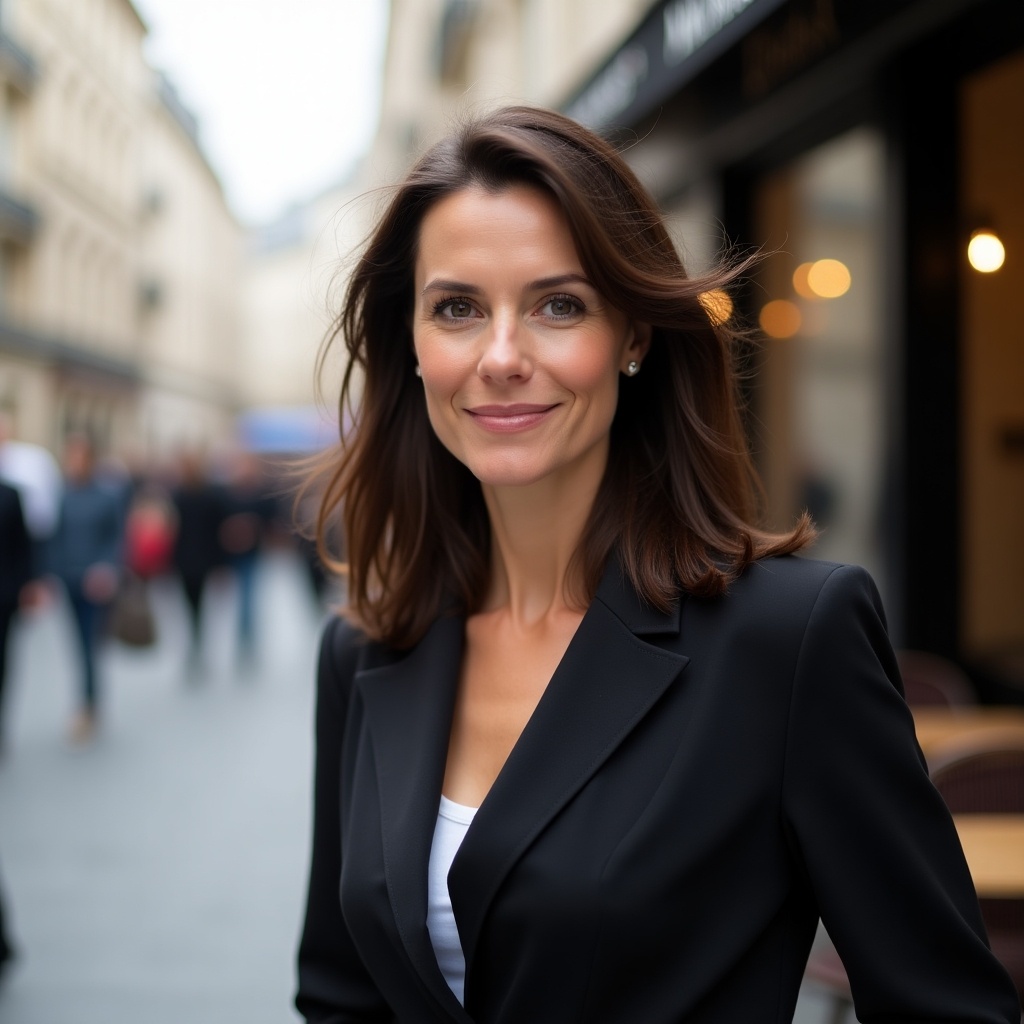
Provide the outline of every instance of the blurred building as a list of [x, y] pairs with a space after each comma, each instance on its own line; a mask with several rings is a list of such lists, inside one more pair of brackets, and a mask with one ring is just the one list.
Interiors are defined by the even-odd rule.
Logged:
[[1, 0], [0, 19], [0, 405], [14, 415], [21, 438], [55, 447], [68, 429], [88, 429], [103, 450], [145, 455], [184, 438], [227, 429], [238, 404], [235, 370], [238, 360], [238, 234], [216, 181], [197, 146], [194, 127], [166, 84], [145, 65], [142, 49], [146, 29], [130, 0]]
[[[298, 415], [301, 421], [316, 425], [314, 384], [319, 349], [338, 312], [351, 260], [371, 223], [377, 200], [358, 168], [351, 178], [304, 203], [297, 203], [278, 220], [250, 231], [245, 264], [243, 319], [248, 356], [240, 376], [252, 409], [248, 422], [296, 422], [291, 413], [281, 418], [284, 410], [306, 410]], [[333, 415], [345, 363], [337, 349], [330, 352], [321, 379], [323, 415]], [[282, 434], [278, 446], [283, 452], [292, 443]], [[313, 446], [319, 433], [313, 432], [304, 447]], [[270, 434], [263, 434], [262, 446], [272, 443]]]
[[242, 377], [245, 365], [241, 302], [243, 233], [228, 207], [220, 185], [199, 146], [195, 119], [182, 105], [168, 79], [156, 74], [147, 93], [143, 130], [141, 190], [138, 195], [141, 270], [137, 283], [139, 341], [145, 386], [139, 398], [137, 421], [144, 450], [157, 453], [214, 439], [226, 442], [231, 439], [234, 417], [247, 398]]
[[[1024, 311], [1024, 141], [1024, 5], [1017, 0], [667, 0], [640, 2], [570, 0], [394, 0], [376, 173], [393, 181], [414, 154], [461, 112], [519, 99], [557, 107], [624, 144], [627, 158], [664, 206], [693, 273], [733, 242], [768, 254], [748, 287], [732, 297], [737, 313], [761, 325], [767, 341], [750, 359], [749, 425], [767, 486], [770, 518], [780, 528], [809, 506], [825, 528], [818, 555], [867, 564], [883, 590], [896, 643], [957, 656], [994, 684], [1024, 686]], [[985, 246], [1006, 256], [999, 270], [987, 270]], [[970, 260], [967, 246], [982, 228], [998, 238], [978, 240]]]
[[529, 102], [552, 106], [571, 91], [637, 23], [650, 6], [650, 0], [392, 0], [380, 126], [372, 157], [372, 170], [381, 180], [393, 181], [432, 138], [445, 131], [459, 114], [468, 110], [483, 110], [500, 103]]

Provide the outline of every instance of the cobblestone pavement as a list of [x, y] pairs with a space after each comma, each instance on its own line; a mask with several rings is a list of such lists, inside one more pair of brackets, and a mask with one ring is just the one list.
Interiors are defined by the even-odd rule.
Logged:
[[[294, 953], [304, 893], [309, 824], [312, 702], [315, 653], [321, 618], [296, 560], [281, 552], [264, 560], [258, 594], [259, 651], [252, 665], [238, 665], [233, 639], [234, 596], [229, 580], [214, 588], [204, 609], [207, 632], [202, 673], [187, 671], [185, 611], [180, 593], [167, 584], [153, 593], [161, 628], [156, 648], [140, 652], [110, 644], [104, 654], [105, 723], [95, 743], [76, 750], [66, 740], [76, 677], [68, 618], [60, 605], [20, 623], [14, 641], [9, 709], [10, 743], [0, 769], [0, 876], [12, 932], [21, 954], [0, 985], [0, 1024], [285, 1024], [299, 1020], [291, 1006]], [[796, 1017], [797, 1024], [816, 1024], [825, 1018], [819, 1000], [805, 994]]]

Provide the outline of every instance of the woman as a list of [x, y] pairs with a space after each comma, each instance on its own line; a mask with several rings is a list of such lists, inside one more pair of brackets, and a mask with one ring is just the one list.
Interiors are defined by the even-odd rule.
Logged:
[[[324, 531], [342, 506], [350, 554], [349, 611], [327, 627], [320, 654], [312, 866], [296, 1003], [309, 1021], [713, 1023], [790, 1020], [819, 913], [844, 956], [864, 1020], [1018, 1021], [1014, 989], [987, 948], [971, 883], [951, 821], [922, 767], [874, 587], [863, 570], [791, 557], [814, 537], [808, 520], [782, 536], [755, 527], [754, 478], [740, 427], [727, 333], [712, 324], [698, 297], [730, 275], [688, 280], [652, 201], [610, 146], [559, 114], [513, 107], [471, 123], [426, 153], [396, 192], [354, 273], [337, 330], [365, 381], [352, 435], [331, 469], [318, 526]], [[353, 369], [344, 378], [343, 408], [353, 395]]]

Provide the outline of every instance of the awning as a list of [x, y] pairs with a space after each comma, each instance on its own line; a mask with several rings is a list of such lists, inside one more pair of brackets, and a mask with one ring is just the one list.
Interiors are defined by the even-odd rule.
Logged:
[[311, 453], [328, 447], [338, 439], [337, 422], [331, 420], [320, 410], [312, 406], [280, 407], [252, 410], [241, 415], [238, 421], [239, 440], [247, 450], [264, 454], [290, 454]]

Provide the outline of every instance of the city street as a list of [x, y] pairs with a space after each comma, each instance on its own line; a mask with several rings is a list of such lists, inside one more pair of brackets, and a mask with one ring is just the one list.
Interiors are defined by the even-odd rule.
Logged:
[[0, 1020], [5, 1024], [206, 1024], [281, 1022], [298, 1019], [291, 1007], [294, 950], [302, 907], [308, 841], [313, 665], [320, 616], [298, 563], [282, 552], [265, 559], [258, 603], [259, 653], [252, 669], [236, 668], [232, 631], [235, 598], [228, 579], [207, 600], [206, 674], [190, 681], [184, 674], [186, 619], [179, 593], [168, 586], [155, 593], [162, 628], [157, 648], [141, 652], [111, 645], [106, 654], [106, 723], [92, 747], [76, 750], [66, 740], [74, 683], [70, 627], [60, 606], [29, 619], [17, 633], [12, 654], [9, 746], [0, 770], [0, 873], [12, 936], [21, 954], [0, 985]]
[[[60, 605], [26, 620], [17, 633], [12, 660], [9, 750], [0, 767], [0, 878], [19, 957], [0, 985], [0, 1024], [278, 1024], [299, 1019], [292, 1006], [294, 952], [304, 896], [309, 820], [312, 699], [315, 653], [321, 618], [297, 561], [281, 551], [264, 559], [258, 594], [259, 653], [251, 669], [236, 665], [233, 631], [234, 593], [227, 579], [213, 588], [206, 603], [205, 673], [186, 678], [186, 619], [180, 593], [167, 584], [153, 593], [162, 629], [155, 649], [141, 652], [111, 644], [105, 654], [107, 717], [101, 736], [88, 748], [74, 749], [66, 740], [74, 683], [70, 626]], [[815, 994], [802, 996], [796, 1024], [819, 1024], [825, 1008]]]

